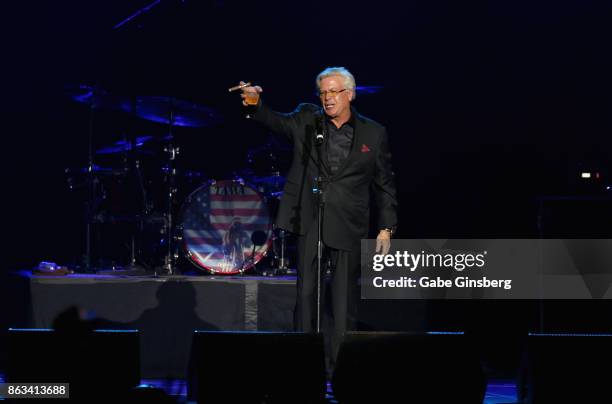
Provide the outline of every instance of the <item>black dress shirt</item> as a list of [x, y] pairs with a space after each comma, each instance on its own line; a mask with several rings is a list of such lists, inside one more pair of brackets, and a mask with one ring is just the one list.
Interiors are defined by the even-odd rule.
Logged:
[[351, 118], [339, 128], [330, 120], [326, 119], [328, 138], [326, 144], [327, 158], [329, 167], [332, 174], [335, 174], [345, 161], [348, 156], [351, 149], [354, 136], [354, 119], [351, 114]]

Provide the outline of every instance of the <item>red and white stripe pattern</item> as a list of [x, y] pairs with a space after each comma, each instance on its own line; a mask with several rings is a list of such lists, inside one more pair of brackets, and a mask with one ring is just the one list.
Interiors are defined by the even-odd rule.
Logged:
[[[228, 274], [236, 274], [251, 267], [263, 258], [271, 242], [270, 238], [272, 225], [267, 208], [261, 195], [250, 187], [234, 181], [226, 180], [203, 186], [194, 192], [188, 199], [183, 211], [183, 234], [184, 246], [191, 260], [197, 265], [213, 273]], [[267, 237], [266, 244], [256, 247], [255, 254], [252, 260], [253, 248], [251, 237], [255, 231], [264, 232]]]

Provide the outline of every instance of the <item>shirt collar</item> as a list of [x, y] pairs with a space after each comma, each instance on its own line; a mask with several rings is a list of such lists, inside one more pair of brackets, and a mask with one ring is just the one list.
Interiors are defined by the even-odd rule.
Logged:
[[355, 120], [356, 112], [352, 107], [351, 109], [351, 115], [348, 121], [344, 123], [341, 127], [337, 128], [336, 127], [331, 121], [331, 119], [329, 116], [325, 115], [326, 121], [329, 125], [331, 125], [334, 129], [339, 130], [345, 126], [346, 125], [347, 125], [351, 126], [354, 130], [355, 126]]

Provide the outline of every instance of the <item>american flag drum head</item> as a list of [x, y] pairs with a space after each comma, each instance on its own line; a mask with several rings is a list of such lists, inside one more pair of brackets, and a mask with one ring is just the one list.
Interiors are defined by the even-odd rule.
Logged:
[[[271, 245], [272, 225], [266, 204], [262, 196], [249, 186], [237, 181], [223, 180], [204, 185], [194, 191], [186, 200], [181, 210], [181, 221], [183, 236], [183, 246], [188, 257], [195, 265], [212, 273], [229, 275], [241, 273], [252, 267], [262, 259]], [[261, 245], [256, 245], [252, 242], [258, 238], [266, 241]]]

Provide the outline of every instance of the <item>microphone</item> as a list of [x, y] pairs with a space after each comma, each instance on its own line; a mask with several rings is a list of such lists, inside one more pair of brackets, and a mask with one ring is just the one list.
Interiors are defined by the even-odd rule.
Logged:
[[324, 120], [324, 114], [321, 110], [317, 115], [316, 122], [316, 130], [315, 143], [316, 145], [320, 145], [324, 143], [326, 135], [326, 128]]

